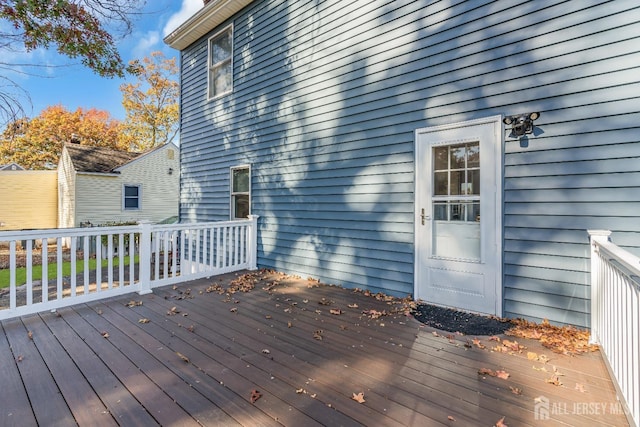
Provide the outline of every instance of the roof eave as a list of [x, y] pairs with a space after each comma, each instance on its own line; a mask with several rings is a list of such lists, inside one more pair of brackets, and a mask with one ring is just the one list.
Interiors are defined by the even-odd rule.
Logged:
[[214, 0], [210, 2], [176, 29], [164, 38], [164, 42], [173, 48], [183, 50], [224, 22], [252, 2], [254, 0]]

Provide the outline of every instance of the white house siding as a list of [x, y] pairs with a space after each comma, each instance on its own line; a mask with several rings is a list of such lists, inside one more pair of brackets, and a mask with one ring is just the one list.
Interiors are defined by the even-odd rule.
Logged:
[[0, 231], [31, 229], [55, 228], [57, 224], [57, 212], [56, 171], [50, 171], [2, 170], [0, 174]]
[[540, 111], [539, 134], [521, 143], [507, 138], [504, 148], [503, 315], [589, 326], [588, 242], [586, 229], [612, 228], [614, 241], [640, 253], [640, 131], [640, 52], [640, 6], [636, 0], [596, 1], [409, 1], [256, 1], [228, 22], [234, 24], [234, 94], [207, 102], [207, 36], [183, 51], [181, 141], [183, 176], [180, 213], [183, 220], [217, 220], [229, 218], [229, 166], [252, 164], [252, 213], [260, 215], [259, 264], [339, 284], [407, 295], [413, 290], [414, 129], [495, 115]]
[[[79, 226], [83, 222], [90, 222], [95, 225], [113, 222], [124, 222], [145, 220], [153, 222], [157, 222], [178, 215], [179, 161], [178, 151], [175, 146], [166, 146], [139, 158], [119, 168], [120, 173], [111, 175], [82, 173], [76, 175], [76, 211], [75, 226]], [[141, 197], [141, 210], [124, 210], [123, 205], [123, 185], [140, 185]], [[168, 158], [167, 149], [174, 149], [173, 159]], [[172, 174], [168, 174], [169, 168], [173, 169]]]
[[70, 158], [66, 150], [63, 150], [58, 166], [58, 180], [57, 184], [58, 204], [58, 227], [63, 228], [75, 227], [75, 172]]

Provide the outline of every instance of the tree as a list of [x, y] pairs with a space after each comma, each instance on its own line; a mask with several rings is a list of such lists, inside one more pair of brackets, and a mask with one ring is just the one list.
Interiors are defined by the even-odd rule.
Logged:
[[123, 106], [126, 112], [123, 140], [131, 144], [131, 148], [140, 151], [173, 141], [178, 132], [179, 108], [179, 84], [175, 79], [179, 72], [175, 58], [165, 58], [162, 52], [156, 51], [140, 62], [132, 61], [129, 66], [137, 66], [137, 82], [124, 84], [120, 86], [123, 97]]
[[[111, 24], [113, 31], [127, 35], [131, 29], [131, 16], [143, 6], [146, 0], [0, 0], [0, 24], [4, 21], [10, 25], [0, 25], [0, 50], [7, 52], [55, 47], [59, 53], [70, 58], [80, 58], [82, 63], [103, 77], [122, 77], [127, 69], [119, 54], [114, 40], [106, 26]], [[0, 81], [0, 124], [6, 124], [19, 118], [24, 112], [22, 105], [26, 93], [9, 77], [2, 75]], [[11, 70], [23, 66], [36, 64], [19, 64], [0, 61], [0, 68]], [[127, 71], [135, 71], [134, 67]]]
[[81, 144], [118, 149], [126, 148], [120, 145], [121, 122], [112, 118], [108, 112], [95, 109], [86, 109], [79, 108], [73, 112], [67, 110], [61, 105], [49, 107], [42, 111], [39, 116], [32, 119], [19, 119], [11, 123], [0, 136], [0, 164], [15, 162], [28, 169], [48, 169], [56, 167], [64, 143], [69, 142], [75, 137]]

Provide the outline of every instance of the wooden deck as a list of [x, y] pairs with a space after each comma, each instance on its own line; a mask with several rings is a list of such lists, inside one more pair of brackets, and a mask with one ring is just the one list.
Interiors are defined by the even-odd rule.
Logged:
[[[261, 273], [263, 279], [251, 292], [228, 295], [205, 291], [214, 282], [226, 288], [238, 273], [184, 284], [178, 288], [160, 288], [147, 296], [131, 295], [2, 322], [0, 332], [1, 426], [191, 425], [302, 426], [322, 425], [431, 426], [492, 426], [504, 417], [505, 426], [559, 426], [627, 425], [599, 352], [575, 357], [556, 355], [533, 341], [519, 341], [528, 348], [521, 353], [508, 354], [489, 351], [497, 343], [479, 336], [486, 349], [464, 346], [468, 337], [438, 333], [402, 313], [374, 318], [377, 312], [400, 307], [359, 293], [330, 286], [313, 286], [311, 281]], [[483, 368], [510, 373], [507, 379], [477, 374]], [[527, 359], [527, 351], [549, 356], [547, 364]], [[563, 385], [557, 386], [546, 382], [555, 368]], [[365, 403], [358, 403], [351, 397], [363, 392]], [[550, 420], [537, 420], [535, 414], [549, 414]], [[126, 306], [131, 299], [143, 305]]]

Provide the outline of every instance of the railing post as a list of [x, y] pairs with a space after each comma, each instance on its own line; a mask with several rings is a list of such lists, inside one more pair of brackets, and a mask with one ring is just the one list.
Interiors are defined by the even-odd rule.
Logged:
[[139, 221], [140, 231], [139, 267], [139, 282], [140, 288], [138, 292], [141, 295], [152, 293], [150, 279], [151, 255], [152, 257], [151, 248], [151, 223], [147, 221]]
[[588, 230], [590, 238], [591, 266], [590, 280], [591, 294], [591, 323], [590, 344], [599, 344], [599, 338], [601, 322], [601, 306], [600, 302], [601, 292], [601, 273], [600, 268], [601, 264], [597, 247], [597, 243], [603, 243], [609, 241], [611, 231], [607, 230]]
[[257, 225], [258, 215], [249, 215], [248, 217], [251, 222], [247, 236], [248, 254], [248, 258], [247, 262], [249, 270], [257, 270], [257, 232], [258, 234]]

